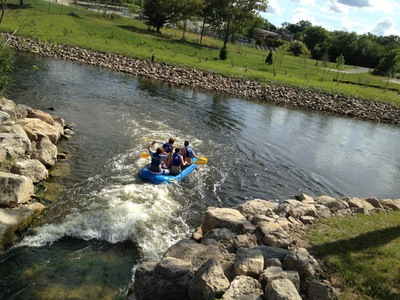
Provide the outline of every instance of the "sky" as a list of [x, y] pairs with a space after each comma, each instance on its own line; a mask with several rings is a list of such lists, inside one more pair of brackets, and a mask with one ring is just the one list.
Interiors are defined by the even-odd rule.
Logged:
[[341, 31], [355, 32], [359, 34], [371, 33], [378, 36], [382, 36], [395, 35], [400, 36], [400, 0], [268, 0], [268, 7], [266, 13], [261, 13], [262, 17], [266, 19], [280, 29], [282, 23], [286, 22], [294, 24], [302, 20], [306, 20], [311, 22], [313, 26], [321, 26], [330, 31], [338, 30]]

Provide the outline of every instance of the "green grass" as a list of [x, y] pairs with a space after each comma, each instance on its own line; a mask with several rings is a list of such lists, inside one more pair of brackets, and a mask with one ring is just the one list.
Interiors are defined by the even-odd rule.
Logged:
[[359, 215], [343, 218], [335, 218], [323, 219], [316, 225], [309, 227], [307, 234], [312, 245], [311, 251], [315, 256], [323, 259], [328, 269], [333, 272], [332, 279], [342, 290], [341, 300], [360, 299], [400, 299], [400, 212], [373, 214], [369, 216]]
[[[351, 81], [360, 85], [337, 83], [332, 81], [337, 75], [336, 71], [326, 69], [334, 69], [334, 64], [330, 64], [325, 68], [321, 67], [321, 61], [318, 67], [314, 60], [285, 55], [279, 67], [279, 54], [274, 54], [274, 65], [270, 66], [264, 63], [268, 52], [260, 50], [255, 47], [242, 46], [237, 44], [228, 44], [229, 55], [226, 61], [219, 60], [219, 51], [222, 46], [222, 42], [208, 37], [204, 38], [202, 46], [198, 45], [200, 36], [192, 33], [186, 33], [186, 41], [181, 40], [182, 30], [163, 28], [161, 35], [149, 30], [143, 22], [120, 17], [105, 17], [100, 13], [78, 8], [77, 16], [75, 6], [64, 6], [42, 1], [35, 0], [27, 3], [28, 7], [21, 10], [10, 10], [0, 25], [0, 31], [12, 32], [21, 25], [18, 34], [35, 37], [46, 41], [84, 47], [95, 50], [119, 54], [140, 59], [149, 59], [153, 51], [156, 56], [156, 61], [169, 63], [174, 65], [205, 70], [212, 70], [222, 75], [259, 81], [265, 84], [273, 83], [283, 85], [317, 89], [322, 91], [360, 97], [366, 99], [380, 101], [400, 107], [400, 101], [399, 92], [385, 90], [386, 78], [379, 77], [368, 74], [345, 74], [343, 80]], [[400, 89], [400, 84], [389, 83], [390, 88]], [[366, 85], [375, 85], [383, 88], [371, 88]]]

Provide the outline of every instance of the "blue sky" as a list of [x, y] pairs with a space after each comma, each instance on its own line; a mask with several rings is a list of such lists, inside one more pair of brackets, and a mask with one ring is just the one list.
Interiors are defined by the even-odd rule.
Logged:
[[396, 35], [400, 36], [400, 0], [268, 0], [268, 5], [267, 12], [261, 15], [278, 28], [284, 22], [295, 24], [301, 20], [308, 20], [315, 26], [321, 26], [325, 28], [329, 31], [339, 30], [351, 32], [355, 32], [358, 34], [371, 33], [379, 36]]

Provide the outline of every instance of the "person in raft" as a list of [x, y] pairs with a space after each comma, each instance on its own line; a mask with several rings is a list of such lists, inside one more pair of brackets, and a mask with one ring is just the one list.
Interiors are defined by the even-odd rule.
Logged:
[[171, 162], [171, 170], [170, 174], [173, 175], [179, 175], [177, 174], [181, 173], [182, 167], [186, 165], [187, 164], [183, 159], [180, 148], [176, 147], [178, 148], [175, 148], [175, 152], [173, 154]]
[[173, 152], [173, 151], [175, 140], [173, 138], [169, 138], [169, 139], [168, 143], [163, 144], [162, 148], [163, 148], [166, 154], [174, 153]]
[[149, 170], [153, 173], [167, 175], [169, 174], [169, 170], [165, 169], [162, 168], [163, 162], [167, 161], [169, 157], [172, 153], [171, 151], [171, 154], [166, 154], [164, 153], [164, 149], [162, 147], [158, 147], [154, 152], [151, 148], [156, 142], [157, 141], [153, 141], [152, 143], [148, 145], [148, 151], [150, 155], [151, 159], [150, 167]]
[[187, 141], [185, 141], [184, 144], [184, 148], [182, 149], [182, 153], [184, 160], [187, 164], [191, 164], [192, 162], [192, 158], [196, 158], [197, 157], [191, 146], [189, 146], [189, 142]]

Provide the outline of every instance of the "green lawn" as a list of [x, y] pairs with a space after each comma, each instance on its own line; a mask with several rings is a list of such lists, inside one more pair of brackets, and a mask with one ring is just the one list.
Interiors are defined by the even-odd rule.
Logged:
[[308, 237], [313, 245], [311, 251], [316, 257], [323, 258], [329, 271], [333, 272], [332, 279], [342, 290], [341, 299], [349, 300], [360, 299], [375, 299], [396, 300], [400, 299], [400, 212], [391, 212], [368, 215], [359, 215], [343, 218], [335, 218], [323, 219], [316, 225], [310, 227], [307, 232]]
[[[141, 21], [120, 17], [104, 17], [101, 13], [80, 9], [76, 10], [75, 6], [63, 6], [44, 1], [27, 2], [27, 7], [21, 10], [17, 9], [9, 11], [0, 26], [0, 31], [13, 32], [16, 28], [20, 28], [18, 34], [28, 36], [55, 43], [61, 43], [89, 48], [95, 50], [119, 54], [140, 59], [149, 59], [154, 51], [157, 62], [166, 62], [174, 65], [205, 70], [213, 70], [223, 75], [260, 81], [266, 84], [271, 83], [317, 89], [323, 91], [361, 97], [365, 99], [380, 101], [400, 107], [400, 101], [399, 92], [386, 90], [387, 78], [373, 76], [369, 73], [355, 74], [338, 74], [333, 63], [323, 68], [321, 61], [317, 64], [315, 60], [274, 53], [274, 65], [268, 65], [264, 63], [268, 52], [258, 49], [254, 46], [244, 46], [237, 44], [228, 44], [229, 53], [227, 61], [220, 61], [219, 56], [219, 49], [223, 46], [221, 41], [207, 37], [203, 39], [203, 45], [199, 45], [200, 35], [191, 33], [186, 33], [186, 40], [182, 41], [182, 30], [163, 28], [161, 34], [148, 30], [147, 26]], [[337, 76], [341, 80], [351, 81], [358, 84], [349, 84], [332, 82]], [[400, 84], [389, 83], [388, 87], [400, 90]], [[370, 88], [369, 84], [382, 88]]]

